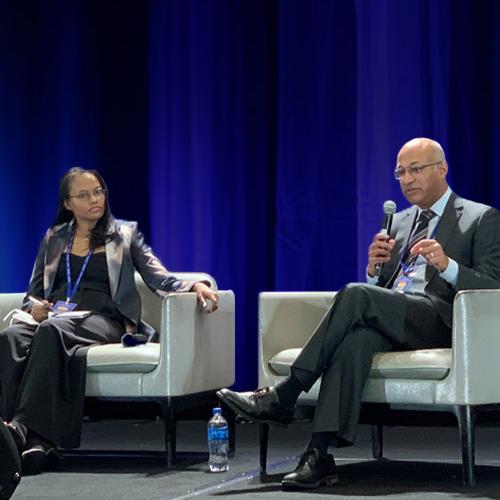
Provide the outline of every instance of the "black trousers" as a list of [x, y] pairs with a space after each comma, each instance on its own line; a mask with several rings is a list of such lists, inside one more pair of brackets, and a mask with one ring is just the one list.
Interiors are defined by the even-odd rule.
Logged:
[[314, 432], [335, 432], [337, 446], [345, 446], [354, 443], [360, 413], [362, 392], [369, 374], [374, 353], [380, 351], [407, 350], [451, 346], [451, 331], [443, 322], [429, 299], [422, 296], [404, 295], [380, 287], [354, 282], [338, 293], [333, 304], [320, 323], [292, 367], [292, 373], [301, 383], [307, 392], [321, 375], [322, 379], [313, 428]]
[[14, 418], [42, 437], [56, 445], [67, 448], [78, 447], [80, 442], [86, 375], [86, 350], [93, 344], [118, 342], [123, 332], [122, 324], [109, 318], [95, 314], [82, 318], [51, 318], [44, 321], [37, 326], [20, 323], [14, 324], [0, 333], [0, 413], [5, 420], [9, 421]]

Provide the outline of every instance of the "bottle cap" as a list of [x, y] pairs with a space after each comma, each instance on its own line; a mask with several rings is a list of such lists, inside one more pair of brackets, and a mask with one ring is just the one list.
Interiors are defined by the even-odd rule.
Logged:
[[214, 415], [217, 414], [221, 414], [221, 408], [219, 407], [214, 407], [212, 411]]

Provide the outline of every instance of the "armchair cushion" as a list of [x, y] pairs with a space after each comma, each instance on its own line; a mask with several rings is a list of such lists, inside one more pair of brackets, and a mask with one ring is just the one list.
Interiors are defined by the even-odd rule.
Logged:
[[109, 344], [93, 346], [89, 348], [87, 356], [87, 372], [100, 373], [146, 373], [150, 372], [156, 368], [159, 362], [160, 356], [160, 344], [153, 342], [132, 347], [124, 347], [120, 344]]
[[[450, 370], [452, 361], [452, 349], [427, 349], [410, 351], [375, 353], [369, 377], [372, 378], [395, 379], [440, 380], [444, 379], [448, 374]], [[290, 371], [290, 367], [301, 352], [301, 348], [284, 349], [270, 358], [269, 363], [270, 367], [279, 375], [288, 375]]]
[[452, 358], [452, 350], [448, 348], [441, 348], [437, 349], [427, 349], [408, 351], [375, 353], [369, 377], [373, 378], [396, 379], [443, 380], [448, 374], [451, 368]]

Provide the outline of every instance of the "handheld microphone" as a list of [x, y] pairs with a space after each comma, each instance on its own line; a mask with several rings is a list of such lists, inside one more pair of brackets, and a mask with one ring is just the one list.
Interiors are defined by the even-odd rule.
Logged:
[[[396, 206], [395, 202], [391, 200], [384, 201], [383, 208], [384, 215], [382, 227], [379, 233], [389, 235], [391, 228], [393, 215], [396, 213]], [[382, 265], [380, 262], [375, 265], [375, 276], [380, 276]]]

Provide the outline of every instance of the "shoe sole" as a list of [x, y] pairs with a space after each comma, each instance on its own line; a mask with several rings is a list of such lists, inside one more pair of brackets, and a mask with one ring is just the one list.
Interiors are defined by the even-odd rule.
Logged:
[[338, 484], [338, 477], [335, 473], [335, 475], [325, 477], [318, 481], [314, 483], [303, 483], [292, 481], [288, 482], [283, 480], [281, 484], [283, 490], [310, 490], [315, 489], [322, 486], [332, 486]]
[[282, 427], [286, 427], [293, 422], [293, 419], [287, 422], [282, 422], [275, 420], [265, 419], [261, 419], [250, 415], [243, 410], [236, 404], [232, 400], [228, 399], [219, 391], [217, 391], [216, 396], [222, 401], [231, 409], [237, 414], [245, 419], [250, 422], [260, 423], [264, 423], [272, 425], [276, 425]]

